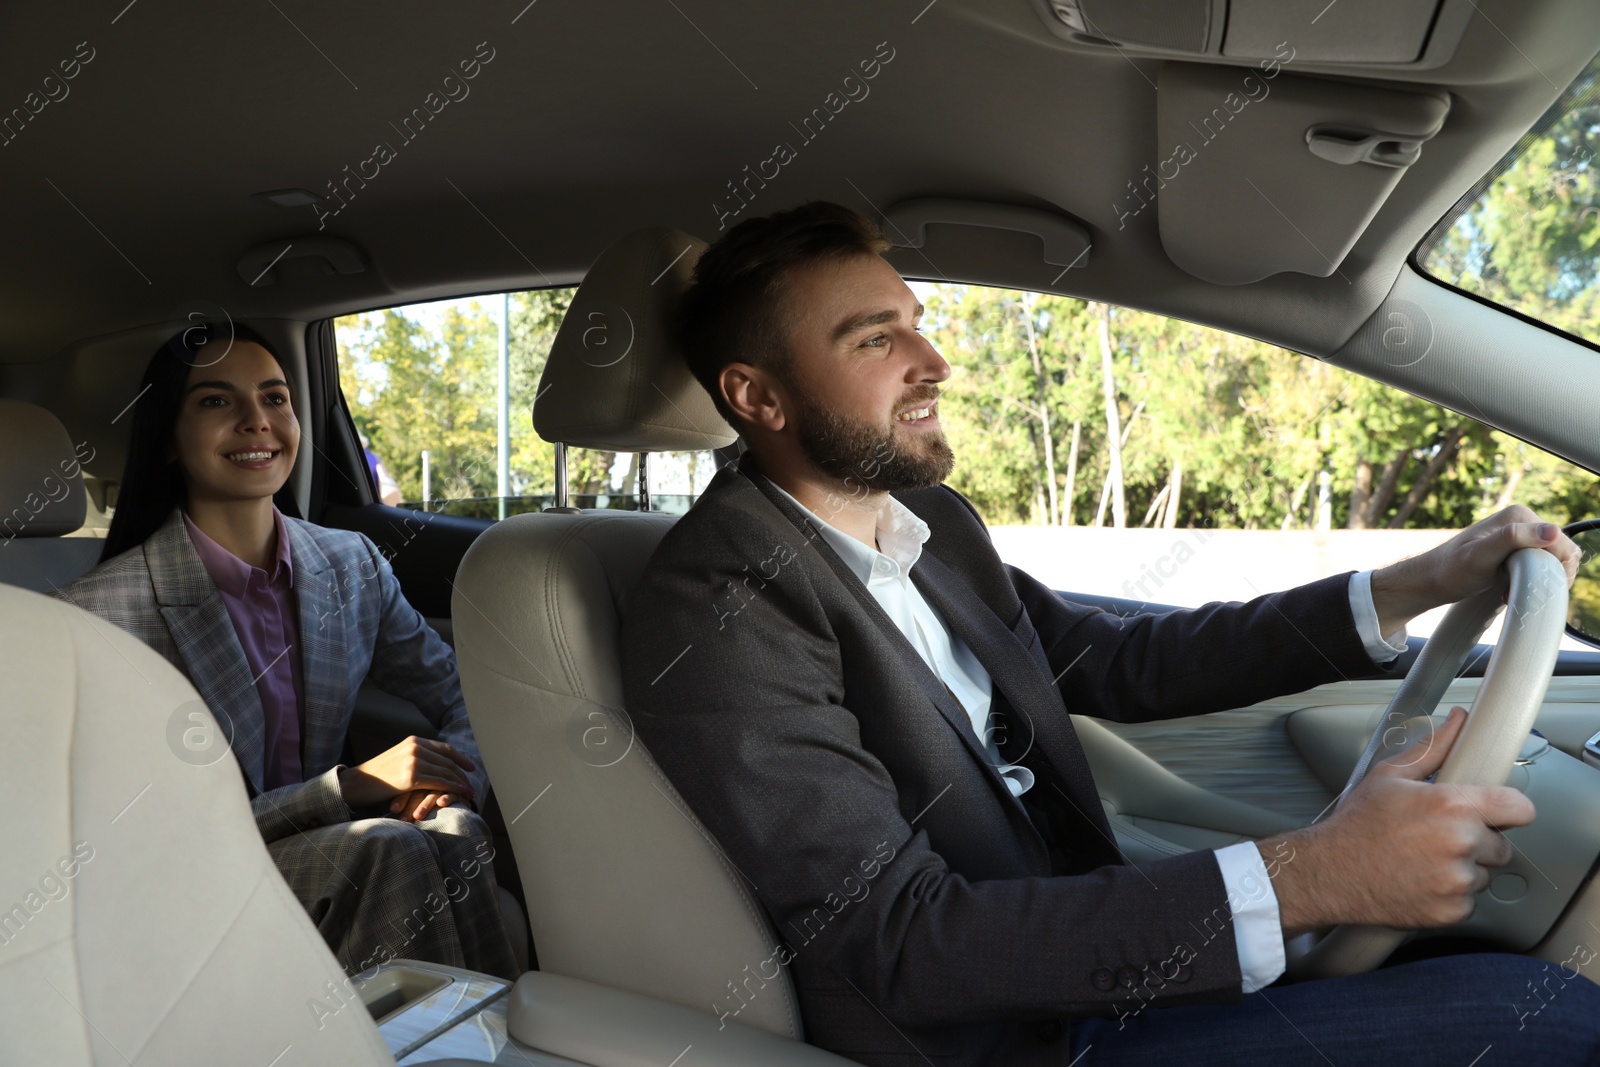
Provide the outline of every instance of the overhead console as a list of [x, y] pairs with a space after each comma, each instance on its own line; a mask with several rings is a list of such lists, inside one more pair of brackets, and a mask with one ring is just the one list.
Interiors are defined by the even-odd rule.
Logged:
[[1449, 60], [1473, 11], [1472, 0], [1032, 0], [1049, 31], [1061, 38], [1079, 45], [1122, 48], [1141, 55], [1181, 57], [1199, 61], [1210, 59], [1257, 60], [1271, 58], [1286, 41], [1302, 63], [1425, 69]]

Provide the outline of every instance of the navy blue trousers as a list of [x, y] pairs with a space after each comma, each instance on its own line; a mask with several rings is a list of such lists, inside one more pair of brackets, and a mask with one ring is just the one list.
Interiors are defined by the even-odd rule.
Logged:
[[1511, 954], [1476, 954], [1433, 958], [1353, 976], [1276, 986], [1245, 996], [1237, 1005], [1148, 1008], [1126, 1019], [1075, 1019], [1070, 1053], [1060, 1062], [1077, 1067], [1152, 1067], [1157, 1064], [1253, 1067], [1355, 1067], [1382, 1063], [1408, 1067], [1507, 1067], [1573, 1065], [1600, 1067], [1600, 988], [1568, 966]]

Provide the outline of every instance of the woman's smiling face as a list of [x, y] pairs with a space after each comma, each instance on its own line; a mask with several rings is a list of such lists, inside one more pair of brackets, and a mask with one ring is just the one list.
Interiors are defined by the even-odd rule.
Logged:
[[276, 358], [257, 343], [235, 340], [220, 360], [210, 354], [217, 341], [198, 350], [185, 384], [172, 439], [172, 453], [183, 471], [190, 501], [220, 502], [271, 497], [286, 482], [294, 464], [300, 435], [287, 381]]

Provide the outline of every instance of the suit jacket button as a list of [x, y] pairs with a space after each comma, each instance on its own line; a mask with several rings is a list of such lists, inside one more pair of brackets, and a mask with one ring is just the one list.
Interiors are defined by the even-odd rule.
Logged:
[[1090, 973], [1090, 981], [1097, 990], [1103, 992], [1108, 992], [1116, 986], [1116, 976], [1109, 968], [1101, 967]]
[[1176, 973], [1171, 980], [1177, 983], [1186, 983], [1192, 976], [1193, 970], [1191, 964], [1185, 963], [1178, 966]]
[[1123, 965], [1116, 973], [1117, 982], [1125, 988], [1131, 989], [1136, 987], [1139, 981], [1139, 971], [1131, 965]]
[[1050, 1020], [1041, 1024], [1038, 1029], [1038, 1037], [1041, 1042], [1052, 1043], [1060, 1039], [1063, 1032], [1063, 1026], [1059, 1020]]

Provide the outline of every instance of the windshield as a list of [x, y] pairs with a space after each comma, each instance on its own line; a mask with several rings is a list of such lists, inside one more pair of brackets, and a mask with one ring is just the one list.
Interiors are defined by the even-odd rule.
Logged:
[[1600, 217], [1600, 188], [1596, 168], [1600, 147], [1600, 60], [1597, 56], [1513, 149], [1435, 228], [1419, 249], [1417, 263], [1435, 278], [1588, 341], [1600, 343]]

